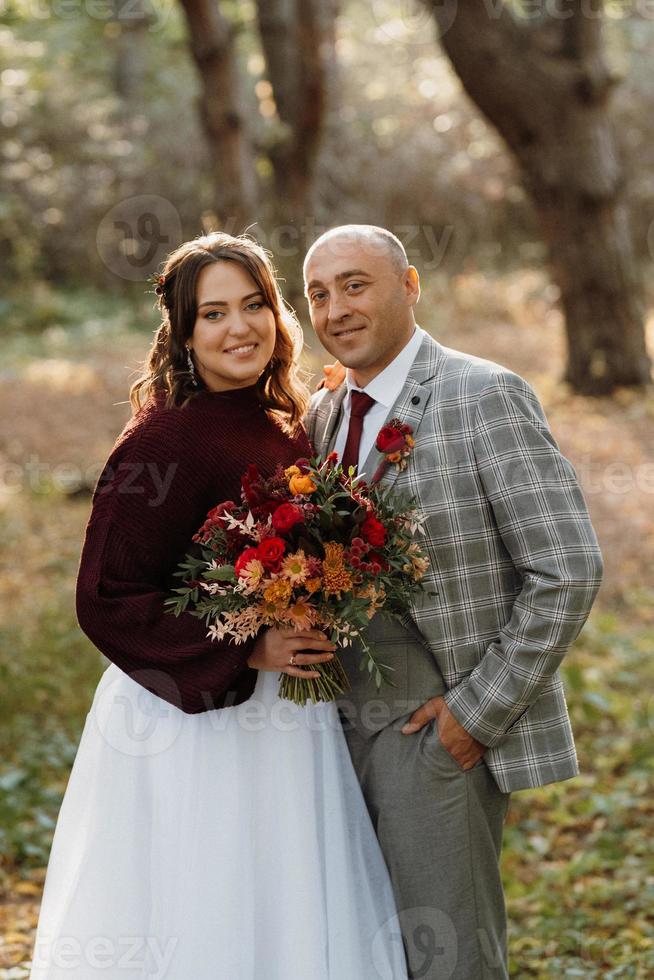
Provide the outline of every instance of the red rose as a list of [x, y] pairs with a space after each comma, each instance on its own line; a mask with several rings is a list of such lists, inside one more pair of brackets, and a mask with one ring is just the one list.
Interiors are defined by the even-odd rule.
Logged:
[[261, 541], [257, 549], [257, 556], [262, 562], [267, 569], [274, 569], [279, 563], [285, 551], [285, 543], [280, 537], [270, 537]]
[[362, 537], [372, 546], [376, 548], [384, 546], [386, 538], [386, 530], [383, 524], [373, 515], [369, 515], [362, 524], [360, 529]]
[[260, 558], [257, 548], [249, 547], [244, 550], [235, 563], [235, 568], [236, 574], [240, 577], [241, 573], [247, 564], [254, 559]]
[[304, 521], [304, 511], [298, 506], [291, 503], [284, 503], [277, 507], [272, 516], [272, 524], [275, 530], [281, 534], [288, 533], [295, 525]]
[[395, 427], [390, 425], [386, 425], [380, 430], [375, 443], [377, 450], [385, 454], [400, 451], [405, 445], [405, 435]]

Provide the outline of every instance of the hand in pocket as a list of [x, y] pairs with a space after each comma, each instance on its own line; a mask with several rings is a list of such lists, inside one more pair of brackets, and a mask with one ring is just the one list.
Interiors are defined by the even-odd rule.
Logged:
[[429, 700], [415, 711], [407, 723], [402, 729], [403, 734], [414, 734], [434, 718], [440, 741], [445, 749], [463, 770], [471, 769], [476, 765], [486, 750], [486, 746], [476, 740], [458, 721], [450, 711], [442, 695]]

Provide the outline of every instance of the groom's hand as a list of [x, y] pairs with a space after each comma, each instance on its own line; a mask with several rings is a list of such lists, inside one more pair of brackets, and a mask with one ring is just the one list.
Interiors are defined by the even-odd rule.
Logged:
[[432, 719], [436, 719], [439, 738], [444, 747], [454, 758], [463, 769], [472, 768], [485, 752], [487, 747], [475, 739], [459, 722], [450, 711], [442, 695], [429, 700], [416, 710], [402, 729], [403, 734], [412, 734], [418, 731]]

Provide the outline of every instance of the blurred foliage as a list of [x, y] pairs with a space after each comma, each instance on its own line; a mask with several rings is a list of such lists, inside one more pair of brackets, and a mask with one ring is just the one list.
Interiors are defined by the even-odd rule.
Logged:
[[0, 590], [3, 612], [0, 622], [0, 688], [3, 692], [0, 756], [3, 762], [0, 778], [0, 851], [2, 858], [29, 867], [40, 866], [46, 860], [55, 818], [79, 739], [83, 718], [89, 707], [89, 692], [102, 674], [102, 656], [91, 649], [75, 623], [73, 590], [82, 522], [87, 512], [86, 502], [72, 503], [52, 494], [21, 495], [13, 507], [0, 513], [0, 534], [5, 546], [0, 571]]
[[654, 871], [651, 840], [654, 812], [652, 795], [654, 728], [653, 668], [651, 654], [654, 632], [651, 628], [634, 628], [612, 615], [596, 612], [567, 658], [563, 673], [583, 774], [573, 780], [513, 795], [505, 839], [504, 871], [511, 924], [511, 958], [515, 976], [545, 978], [576, 977], [598, 978], [649, 977], [654, 973]]
[[[188, 51], [183, 16], [172, 0], [144, 4], [145, 18], [109, 17], [106, 7], [92, 7], [40, 8], [36, 17], [28, 0], [7, 0], [0, 32], [1, 120], [5, 134], [0, 157], [0, 266], [8, 284], [44, 279], [62, 285], [94, 285], [128, 293], [132, 285], [117, 261], [99, 244], [103, 223], [116, 205], [144, 195], [158, 196], [162, 230], [172, 239], [199, 234], [212, 214], [210, 165], [196, 110], [198, 84]], [[300, 257], [318, 227], [344, 220], [371, 220], [394, 228], [406, 241], [414, 259], [459, 270], [482, 265], [538, 260], [544, 255], [534, 217], [513, 164], [501, 142], [470, 102], [435, 40], [432, 22], [423, 8], [390, 0], [362, 4], [352, 1], [341, 4], [337, 45], [338, 72], [317, 179], [316, 210], [297, 235], [267, 225], [265, 190], [272, 185], [268, 150], [279, 130], [255, 26], [253, 3], [224, 3], [235, 24], [249, 118], [264, 193], [259, 234], [282, 257]], [[653, 94], [649, 56], [654, 40], [654, 20], [625, 4], [609, 4], [606, 35], [611, 64], [625, 77], [615, 96], [630, 180], [629, 189], [639, 254], [647, 258], [653, 246], [650, 224], [654, 194]]]

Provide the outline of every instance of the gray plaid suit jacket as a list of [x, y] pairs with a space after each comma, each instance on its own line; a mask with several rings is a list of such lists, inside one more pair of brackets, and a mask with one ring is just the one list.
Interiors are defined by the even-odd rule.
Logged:
[[[580, 772], [558, 665], [583, 626], [600, 585], [603, 569], [601, 553], [572, 464], [560, 453], [536, 394], [524, 379], [496, 363], [447, 348], [428, 336], [423, 342], [402, 391], [389, 415], [412, 425], [416, 444], [404, 472], [390, 466], [382, 480], [416, 496], [419, 509], [426, 516], [424, 544], [431, 560], [427, 586], [437, 597], [419, 596], [407, 611], [407, 626], [418, 629], [444, 678], [448, 707], [468, 732], [488, 748], [483, 758], [501, 790], [507, 792], [572, 777]], [[324, 389], [314, 395], [307, 420], [308, 433], [316, 451], [324, 454], [334, 446], [346, 385], [334, 392]], [[374, 446], [363, 470], [370, 477], [380, 457]], [[432, 695], [425, 689], [422, 701]]]

